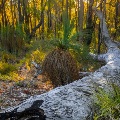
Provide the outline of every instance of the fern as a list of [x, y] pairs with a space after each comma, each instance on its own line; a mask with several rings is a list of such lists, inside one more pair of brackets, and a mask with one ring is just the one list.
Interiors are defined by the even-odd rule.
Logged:
[[108, 93], [102, 89], [98, 89], [98, 91], [99, 92], [95, 93], [96, 100], [95, 101], [95, 107], [99, 109], [96, 109], [96, 112], [94, 116], [94, 120], [104, 120], [102, 119], [107, 120], [119, 120], [120, 116], [120, 87], [114, 84], [111, 84], [113, 91], [112, 91], [109, 93]]

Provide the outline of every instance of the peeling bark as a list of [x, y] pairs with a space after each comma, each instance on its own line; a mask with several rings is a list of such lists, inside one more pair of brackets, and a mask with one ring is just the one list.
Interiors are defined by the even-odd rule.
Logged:
[[64, 86], [58, 87], [52, 90], [47, 93], [41, 95], [33, 96], [28, 99], [19, 105], [14, 107], [9, 108], [2, 112], [10, 112], [16, 109], [17, 107], [17, 112], [21, 112], [31, 107], [35, 101], [39, 100], [43, 100], [44, 101], [41, 106], [37, 106], [44, 110], [46, 116], [46, 120], [92, 120], [93, 118], [93, 99], [92, 99], [94, 91], [97, 89], [95, 88], [101, 87], [105, 89], [109, 88], [108, 83], [113, 82], [120, 85], [120, 51], [116, 43], [112, 42], [112, 41], [109, 35], [103, 14], [98, 10], [94, 7], [94, 11], [99, 18], [100, 20], [101, 28], [101, 32], [104, 39], [105, 45], [106, 45], [108, 49], [107, 53], [106, 53], [102, 55], [93, 55], [93, 57], [106, 62], [106, 65], [97, 70], [93, 73], [79, 80], [77, 80], [70, 84]]

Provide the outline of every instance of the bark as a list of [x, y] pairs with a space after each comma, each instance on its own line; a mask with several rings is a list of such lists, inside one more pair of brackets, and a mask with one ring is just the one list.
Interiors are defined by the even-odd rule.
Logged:
[[19, 4], [21, 4], [20, 0], [18, 0], [18, 11], [19, 21], [18, 19], [19, 24], [23, 23], [23, 17], [21, 11], [21, 5]]
[[46, 116], [46, 120], [91, 120], [93, 116], [93, 111], [92, 113], [93, 105], [93, 99], [92, 99], [95, 88], [102, 87], [105, 89], [109, 89], [109, 82], [113, 82], [120, 85], [120, 63], [120, 51], [116, 43], [113, 43], [108, 33], [107, 27], [106, 26], [105, 19], [100, 11], [95, 8], [94, 7], [94, 11], [99, 18], [100, 20], [102, 37], [104, 38], [105, 45], [106, 45], [108, 49], [107, 53], [99, 55], [93, 55], [93, 57], [99, 59], [97, 60], [102, 60], [106, 62], [106, 65], [101, 67], [93, 73], [88, 76], [85, 77], [80, 80], [77, 80], [70, 84], [64, 86], [58, 87], [52, 90], [47, 93], [41, 95], [33, 96], [28, 99], [19, 105], [14, 107], [9, 108], [4, 111], [5, 113], [15, 110], [17, 107], [17, 112], [21, 112], [31, 107], [35, 101], [39, 100], [43, 100], [44, 101], [40, 107], [40, 108], [44, 110]]
[[66, 0], [66, 15], [68, 19], [68, 7], [69, 5], [68, 0]]
[[[81, 1], [78, 0], [78, 28], [78, 32], [81, 32], [82, 34], [83, 30], [83, 23], [84, 19], [83, 21], [84, 17], [84, 5], [83, 0], [79, 0]], [[79, 36], [79, 41], [81, 42], [83, 38], [81, 37], [83, 36]]]
[[52, 24], [51, 11], [51, 1], [48, 1], [48, 12], [47, 10], [48, 18], [48, 23], [47, 34], [49, 35], [51, 30]]
[[26, 119], [27, 117], [27, 120], [36, 120], [40, 119], [41, 120], [45, 120], [46, 116], [44, 115], [44, 111], [38, 107], [44, 102], [42, 100], [38, 100], [36, 101], [35, 101], [31, 107], [26, 109], [26, 110], [21, 112], [17, 112], [17, 110], [18, 108], [15, 109], [11, 112], [4, 113], [0, 114], [0, 118], [1, 120], [5, 120], [10, 118], [10, 120], [17, 120]]
[[115, 27], [116, 31], [115, 33], [115, 37], [116, 39], [118, 35], [119, 37], [120, 29], [120, 24], [119, 26], [120, 20], [120, 0], [117, 0], [115, 8], [116, 10], [116, 11], [115, 15], [116, 13], [115, 18]]
[[[43, 7], [42, 5], [44, 4], [42, 2], [41, 8], [42, 6], [41, 10], [41, 19], [37, 25], [37, 26], [34, 27], [31, 32], [29, 36], [29, 37], [31, 40], [33, 36], [34, 37], [36, 30], [40, 28], [42, 25], [42, 32], [44, 29], [44, 22], [43, 24], [44, 20], [44, 10], [46, 6], [47, 2], [46, 1]], [[44, 37], [43, 35], [42, 37]]]
[[94, 3], [94, 0], [89, 0], [88, 9], [87, 7], [88, 11], [87, 9], [87, 15], [86, 26], [84, 38], [85, 44], [89, 46], [90, 45], [92, 41], [92, 36], [94, 28], [93, 30], [92, 14], [92, 7]]

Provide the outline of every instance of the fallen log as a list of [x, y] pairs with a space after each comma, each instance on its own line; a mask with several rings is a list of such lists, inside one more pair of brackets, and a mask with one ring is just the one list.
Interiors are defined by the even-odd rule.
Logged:
[[108, 50], [107, 53], [99, 55], [93, 55], [93, 57], [99, 60], [104, 61], [105, 61], [106, 65], [101, 67], [93, 73], [79, 80], [74, 81], [74, 82], [64, 86], [58, 87], [44, 94], [40, 95], [33, 96], [17, 106], [9, 108], [2, 112], [1, 114], [10, 112], [15, 111], [19, 113], [25, 111], [27, 108], [27, 110], [33, 106], [34, 102], [39, 100], [43, 100], [43, 101], [42, 105], [38, 104], [37, 107], [43, 110], [44, 110], [44, 114], [46, 115], [46, 120], [92, 120], [93, 118], [93, 94], [96, 89], [96, 88], [101, 87], [105, 89], [109, 88], [108, 83], [113, 82], [120, 85], [120, 49], [119, 49], [117, 44], [113, 42], [112, 41], [109, 35], [103, 14], [98, 10], [94, 7], [94, 11], [99, 18], [101, 23], [101, 33]]
[[8, 120], [6, 119], [15, 120], [20, 120], [21, 118], [25, 120], [39, 120], [37, 119], [41, 120], [45, 120], [46, 116], [44, 115], [44, 111], [38, 107], [44, 102], [41, 100], [37, 100], [35, 101], [34, 101], [32, 105], [30, 106], [32, 107], [27, 108], [23, 111], [19, 112], [17, 111], [18, 107], [13, 110], [9, 112], [0, 113], [0, 120]]

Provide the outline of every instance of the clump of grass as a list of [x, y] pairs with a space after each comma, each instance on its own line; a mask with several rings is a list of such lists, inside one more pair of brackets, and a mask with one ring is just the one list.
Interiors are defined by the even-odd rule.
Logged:
[[2, 62], [0, 62], [0, 72], [2, 75], [9, 74], [9, 73], [17, 70], [16, 66], [13, 65], [8, 63]]
[[102, 89], [99, 89], [97, 93], [95, 93], [95, 98], [96, 98], [95, 102], [95, 106], [96, 110], [95, 108], [94, 120], [119, 120], [120, 116], [120, 87], [117, 85], [113, 84], [111, 85], [113, 90], [110, 92], [109, 93]]
[[75, 79], [76, 81], [79, 77], [77, 65], [75, 60], [68, 51], [63, 50], [59, 49], [56, 49], [54, 50], [47, 55], [43, 63], [43, 69], [42, 67], [43, 72], [52, 82], [55, 87], [62, 85], [64, 85], [74, 81]]
[[54, 42], [53, 41], [54, 48], [45, 58], [42, 65], [43, 74], [45, 74], [52, 82], [55, 88], [56, 87], [62, 85], [68, 84], [69, 83], [75, 80], [79, 79], [78, 69], [76, 60], [74, 59], [72, 55], [71, 55], [69, 50], [72, 49], [78, 48], [78, 47], [74, 42], [76, 41], [74, 41], [78, 34], [77, 33], [73, 33], [74, 24], [74, 20], [72, 20], [70, 21], [67, 17], [66, 13], [64, 11], [63, 16], [63, 33], [59, 39]]

